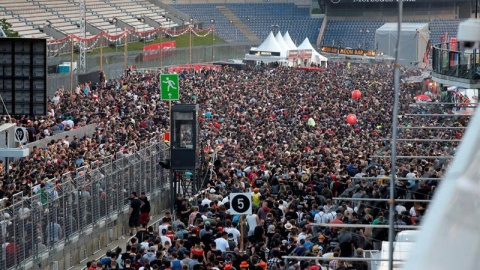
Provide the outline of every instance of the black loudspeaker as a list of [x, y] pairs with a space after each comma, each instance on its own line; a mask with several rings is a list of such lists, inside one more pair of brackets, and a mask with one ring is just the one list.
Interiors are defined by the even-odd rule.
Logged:
[[181, 104], [172, 106], [171, 131], [171, 169], [176, 170], [193, 170], [199, 167], [199, 159], [200, 155], [199, 151], [200, 147], [197, 147], [199, 144], [198, 140], [199, 136], [199, 127], [198, 118], [200, 113], [198, 104], [194, 105], [185, 105]]
[[3, 99], [5, 106], [0, 106], [0, 114], [4, 115], [8, 113], [12, 115], [46, 115], [47, 105], [47, 39], [13, 38], [0, 38], [0, 93]]

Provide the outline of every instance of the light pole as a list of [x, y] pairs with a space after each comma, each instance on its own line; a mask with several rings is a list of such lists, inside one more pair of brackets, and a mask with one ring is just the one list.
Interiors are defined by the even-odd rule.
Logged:
[[212, 19], [210, 21], [212, 25], [212, 65], [214, 61], [214, 34], [215, 26], [214, 28], [215, 21], [216, 20]]
[[[370, 31], [369, 29], [366, 29], [366, 38], [368, 38]], [[368, 46], [367, 45], [368, 43], [365, 39], [365, 49], [368, 50]]]
[[370, 30], [368, 29], [361, 29], [360, 32], [362, 34], [363, 44], [363, 48], [361, 44], [360, 47], [362, 47], [362, 49], [366, 49], [366, 39], [368, 35], [370, 32]]
[[237, 37], [238, 39], [237, 32], [237, 27], [233, 24], [233, 20], [230, 20], [230, 22], [235, 28], [235, 42], [237, 42]]
[[271, 25], [271, 30], [273, 33], [274, 29], [276, 29], [278, 30], [279, 29], [279, 25], [277, 24], [275, 25]]
[[189, 36], [190, 40], [189, 53], [189, 63], [191, 66], [192, 62], [192, 27], [193, 19], [194, 18], [190, 17], [189, 22], [190, 23], [189, 26]]
[[52, 24], [50, 20], [46, 20], [45, 26], [46, 25], [47, 26], [49, 31], [48, 32], [50, 33], [46, 34], [50, 36], [51, 32], [51, 28], [50, 30]]
[[[115, 36], [119, 35], [118, 34], [118, 26], [117, 24], [118, 20], [115, 16], [111, 21], [110, 19], [110, 23], [115, 25]], [[115, 41], [115, 52], [118, 52], [118, 43], [119, 39], [118, 37]]]
[[160, 57], [160, 67], [162, 67], [162, 44], [163, 28], [161, 22], [160, 25], [160, 44], [159, 49], [160, 53], [159, 51]]

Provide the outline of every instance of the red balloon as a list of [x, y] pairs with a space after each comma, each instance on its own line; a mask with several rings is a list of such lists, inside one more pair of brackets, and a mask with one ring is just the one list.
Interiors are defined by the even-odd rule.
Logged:
[[356, 123], [357, 121], [357, 119], [355, 115], [353, 114], [349, 114], [346, 119], [347, 122], [352, 125]]
[[360, 99], [361, 97], [361, 92], [359, 90], [356, 90], [352, 91], [352, 98], [355, 99]]
[[218, 129], [220, 126], [220, 124], [219, 123], [215, 123], [214, 126], [214, 127]]

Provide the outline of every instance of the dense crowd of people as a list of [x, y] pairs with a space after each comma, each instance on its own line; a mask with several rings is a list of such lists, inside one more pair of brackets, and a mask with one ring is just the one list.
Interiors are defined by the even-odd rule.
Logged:
[[[148, 227], [145, 206], [147, 199], [131, 196], [132, 213], [131, 226], [135, 234], [124, 250], [120, 249], [111, 252], [101, 262], [90, 262], [87, 269], [205, 269], [226, 270], [233, 269], [265, 270], [288, 269], [368, 269], [363, 262], [346, 262], [334, 259], [328, 261], [316, 260], [299, 262], [281, 259], [284, 255], [326, 257], [363, 257], [363, 250], [378, 249], [387, 237], [386, 229], [361, 228], [350, 230], [322, 226], [317, 224], [388, 224], [388, 206], [386, 202], [348, 201], [336, 197], [367, 198], [389, 198], [389, 176], [394, 172], [400, 179], [395, 182], [396, 198], [430, 199], [450, 160], [442, 157], [454, 155], [458, 143], [437, 141], [400, 141], [397, 152], [399, 156], [425, 156], [425, 158], [398, 159], [396, 171], [392, 171], [389, 157], [393, 100], [393, 69], [384, 64], [353, 65], [333, 64], [324, 71], [307, 72], [279, 66], [259, 66], [240, 71], [226, 67], [220, 71], [203, 70], [180, 73], [181, 103], [199, 103], [203, 114], [200, 120], [201, 137], [207, 153], [218, 155], [205, 194], [193, 200], [177, 197], [175, 212], [164, 217], [159, 228]], [[60, 89], [49, 103], [47, 116], [34, 119], [26, 117], [15, 120], [18, 125], [26, 126], [32, 141], [90, 124], [98, 124], [95, 133], [81, 138], [65, 138], [51, 141], [46, 148], [35, 148], [29, 158], [8, 164], [9, 168], [0, 172], [2, 207], [11, 206], [13, 195], [22, 192], [25, 198], [42, 192], [48, 179], [54, 179], [60, 183], [65, 175], [74, 175], [79, 167], [91, 167], [94, 163], [118, 152], [133, 153], [142, 142], [160, 139], [161, 134], [168, 130], [168, 105], [161, 100], [158, 88], [159, 72], [129, 72], [121, 79], [79, 84], [72, 95]], [[443, 113], [441, 106], [411, 105], [415, 96], [425, 92], [419, 85], [401, 82], [400, 99], [400, 126], [467, 126], [467, 118], [405, 116], [406, 113]], [[395, 225], [415, 225], [421, 223], [427, 204], [400, 203], [395, 206]], [[456, 130], [401, 129], [399, 136], [406, 139], [458, 139], [462, 134]], [[229, 192], [252, 192], [253, 214], [242, 217], [229, 214]], [[419, 70], [403, 69], [402, 78], [419, 74]], [[345, 119], [348, 114], [355, 114], [358, 122], [349, 125]], [[360, 90], [363, 96], [355, 101], [351, 96], [352, 90]], [[240, 238], [240, 227], [245, 229], [245, 239]], [[246, 252], [241, 255], [240, 250], [242, 239]], [[431, 180], [416, 181], [421, 177]]]

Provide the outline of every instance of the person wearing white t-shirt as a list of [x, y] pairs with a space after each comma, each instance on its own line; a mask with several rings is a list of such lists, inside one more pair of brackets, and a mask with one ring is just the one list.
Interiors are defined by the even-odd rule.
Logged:
[[224, 253], [228, 251], [230, 251], [229, 246], [227, 239], [228, 239], [228, 234], [227, 232], [223, 232], [220, 238], [215, 239], [216, 246], [218, 250], [220, 250]]
[[320, 206], [319, 211], [315, 216], [314, 219], [317, 225], [318, 224], [327, 223], [326, 220], [325, 212], [323, 211], [323, 207], [321, 207]]
[[163, 246], [166, 246], [164, 245], [168, 242], [171, 247], [171, 239], [168, 237], [163, 235], [159, 237], [161, 238], [161, 241]]
[[205, 198], [202, 200], [201, 205], [203, 206], [207, 205], [208, 207], [212, 201], [210, 199], [210, 194], [207, 194]]
[[170, 225], [167, 218], [163, 218], [162, 220], [162, 224], [160, 225], [159, 226], [159, 236], [165, 235], [163, 233], [164, 230], [166, 232], [168, 230], [168, 226], [170, 226]]
[[239, 230], [237, 229], [236, 228], [236, 224], [235, 222], [233, 223], [229, 220], [226, 221], [226, 225], [225, 232], [227, 232], [229, 234], [231, 233], [233, 236], [235, 243], [238, 244], [241, 234]]
[[395, 208], [395, 209], [398, 214], [402, 214], [405, 210], [406, 213], [407, 210], [405, 206], [404, 206], [400, 203], [396, 205]]
[[416, 217], [416, 211], [414, 206], [412, 206], [409, 211], [409, 212], [412, 217]]

